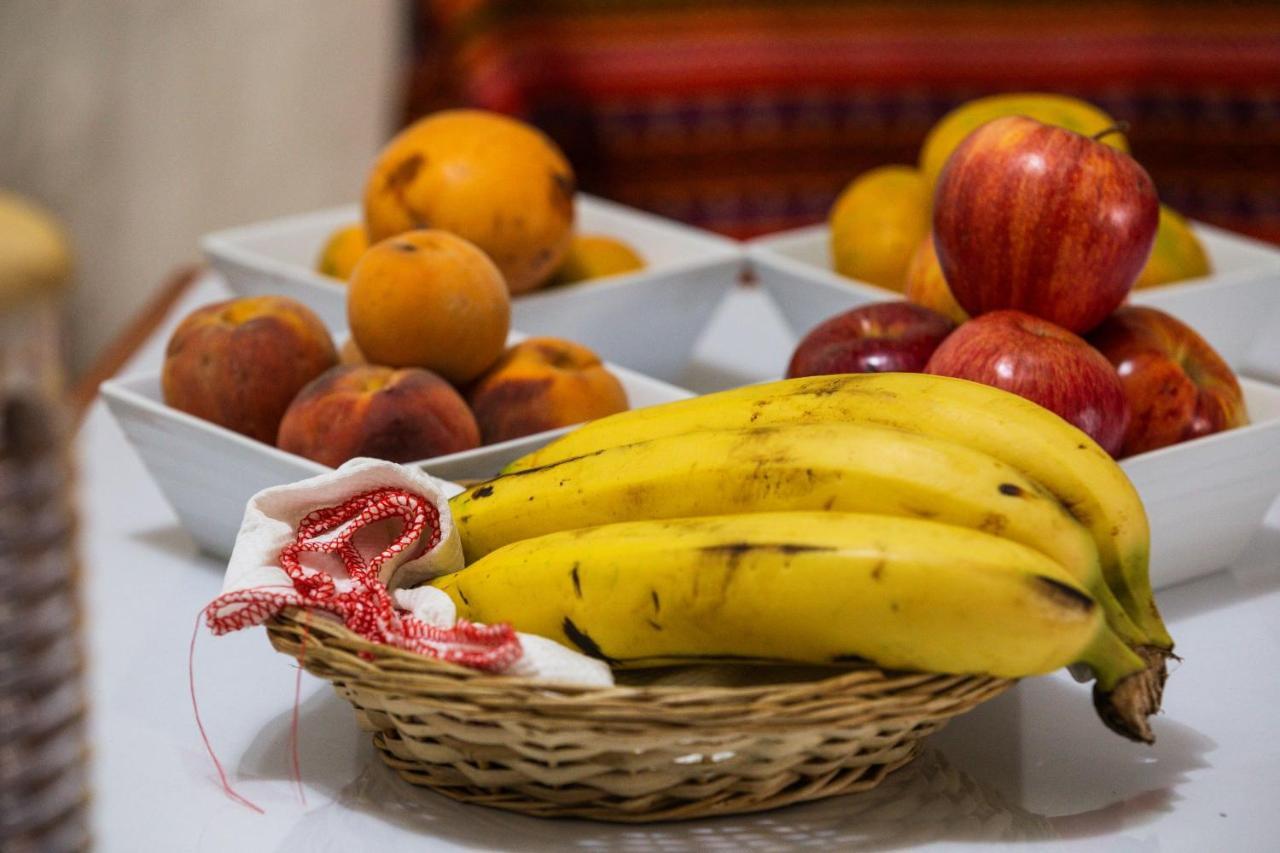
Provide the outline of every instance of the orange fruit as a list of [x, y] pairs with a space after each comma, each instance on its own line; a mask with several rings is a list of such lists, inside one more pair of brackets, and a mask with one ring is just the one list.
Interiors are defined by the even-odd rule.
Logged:
[[434, 371], [456, 385], [469, 381], [484, 372], [502, 354], [509, 329], [510, 311], [509, 297], [500, 272], [486, 254], [462, 238], [440, 230], [411, 231], [373, 245], [363, 256], [352, 274], [348, 296], [348, 319], [354, 344], [370, 363], [394, 367], [422, 367]]

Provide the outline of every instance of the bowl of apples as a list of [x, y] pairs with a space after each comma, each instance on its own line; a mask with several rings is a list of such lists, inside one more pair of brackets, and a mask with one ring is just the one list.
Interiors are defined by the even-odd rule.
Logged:
[[[938, 258], [933, 232], [937, 185], [945, 164], [969, 133], [994, 120], [1020, 115], [1088, 137], [1111, 130], [1099, 140], [1104, 148], [1123, 154], [1128, 145], [1114, 118], [1085, 102], [1059, 95], [1009, 94], [972, 101], [944, 117], [926, 137], [917, 166], [884, 166], [857, 176], [837, 199], [828, 223], [759, 238], [746, 247], [750, 267], [796, 334], [802, 334], [826, 318], [855, 305], [901, 297], [934, 308], [960, 322], [968, 316], [952, 295]], [[1237, 371], [1253, 377], [1280, 380], [1280, 249], [1185, 217], [1161, 203], [1154, 240], [1128, 295], [1132, 303], [1154, 306], [1192, 325]], [[1090, 263], [1103, 263], [1093, 249], [1085, 254]]]
[[1043, 405], [1086, 433], [1121, 462], [1142, 496], [1152, 525], [1152, 575], [1157, 585], [1171, 584], [1227, 566], [1240, 556], [1280, 490], [1280, 387], [1238, 376], [1232, 366], [1193, 325], [1149, 303], [1140, 304], [1130, 295], [1147, 266], [1160, 226], [1160, 208], [1153, 183], [1135, 160], [1097, 135], [1088, 136], [1026, 117], [1001, 117], [979, 126], [957, 145], [938, 174], [930, 217], [930, 249], [947, 301], [868, 300], [836, 312], [806, 332], [791, 357], [788, 375], [906, 370], [955, 377], [999, 387]]

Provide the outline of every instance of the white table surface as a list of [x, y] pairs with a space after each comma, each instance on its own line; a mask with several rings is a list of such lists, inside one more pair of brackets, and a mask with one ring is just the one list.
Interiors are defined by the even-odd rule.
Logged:
[[[1161, 592], [1160, 602], [1185, 659], [1170, 678], [1154, 748], [1131, 744], [1107, 732], [1093, 715], [1087, 688], [1062, 675], [1033, 679], [955, 721], [932, 741], [924, 757], [890, 777], [877, 791], [755, 815], [640, 827], [533, 819], [461, 804], [407, 785], [384, 768], [344, 702], [323, 681], [302, 674], [299, 742], [305, 805], [291, 782], [289, 740], [296, 665], [272, 650], [261, 628], [215, 639], [202, 629], [195, 651], [195, 681], [206, 729], [236, 789], [266, 810], [257, 815], [224, 795], [195, 728], [188, 685], [188, 647], [197, 613], [219, 591], [222, 565], [196, 551], [100, 402], [94, 404], [78, 436], [93, 713], [96, 839], [101, 851], [424, 850], [656, 850], [883, 849], [925, 844], [934, 849], [1011, 849], [1028, 840], [1039, 850], [1280, 850], [1280, 508], [1276, 506], [1239, 567]], [[732, 373], [768, 375], [792, 342], [771, 307], [754, 291], [741, 291], [724, 305], [703, 347], [696, 381], [712, 381]], [[156, 368], [167, 333], [183, 312], [225, 294], [220, 281], [206, 276], [125, 372]]]

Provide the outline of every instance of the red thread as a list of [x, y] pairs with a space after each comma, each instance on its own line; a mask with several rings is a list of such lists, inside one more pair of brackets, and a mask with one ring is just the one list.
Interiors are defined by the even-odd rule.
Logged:
[[[392, 646], [480, 670], [503, 671], [523, 654], [519, 640], [510, 624], [478, 625], [461, 619], [451, 628], [435, 627], [396, 609], [380, 575], [384, 564], [397, 557], [415, 558], [438, 545], [442, 536], [437, 508], [426, 497], [401, 489], [386, 487], [363, 492], [336, 506], [314, 510], [300, 521], [294, 541], [283, 549], [278, 560], [293, 584], [236, 590], [219, 596], [203, 610], [206, 623], [215, 636], [261, 624], [288, 606], [319, 610], [338, 616], [349, 629], [372, 642]], [[366, 564], [353, 539], [358, 531], [366, 526], [393, 517], [405, 522], [398, 537]], [[308, 632], [304, 621], [302, 651], [299, 655], [291, 733], [293, 774], [301, 800], [305, 804], [298, 743], [301, 678]], [[332, 554], [340, 558], [351, 580], [349, 588], [339, 593], [335, 579], [325, 571], [304, 569], [299, 558], [304, 553]], [[261, 814], [263, 810], [233, 791], [207, 737], [196, 704], [193, 666], [195, 639], [194, 631], [188, 668], [193, 707], [202, 738], [228, 795]]]
[[194, 672], [194, 651], [202, 612], [197, 613], [193, 628], [193, 632], [189, 649], [189, 687], [195, 720], [206, 749], [215, 767], [223, 789], [228, 796], [260, 814], [265, 814], [264, 810], [235, 791], [230, 784], [223, 767], [216, 755], [199, 713], [196, 695]]
[[299, 731], [300, 699], [303, 665], [300, 655], [295, 677], [295, 691], [291, 722], [290, 741], [292, 766], [292, 770], [300, 802], [305, 808], [306, 804], [305, 790], [302, 782], [300, 766]]

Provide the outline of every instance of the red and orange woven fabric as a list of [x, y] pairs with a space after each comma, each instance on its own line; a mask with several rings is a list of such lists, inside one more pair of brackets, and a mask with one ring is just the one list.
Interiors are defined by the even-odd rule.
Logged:
[[1280, 4], [1187, 2], [791, 2], [787, 0], [417, 0], [415, 55], [406, 119], [446, 106], [470, 104], [523, 116], [544, 128], [565, 147], [586, 190], [740, 238], [821, 220], [841, 186], [862, 170], [888, 162], [914, 162], [926, 131], [949, 108], [975, 97], [999, 91], [1042, 90], [1080, 95], [1130, 123], [1133, 152], [1154, 176], [1163, 200], [1192, 216], [1280, 242]]

